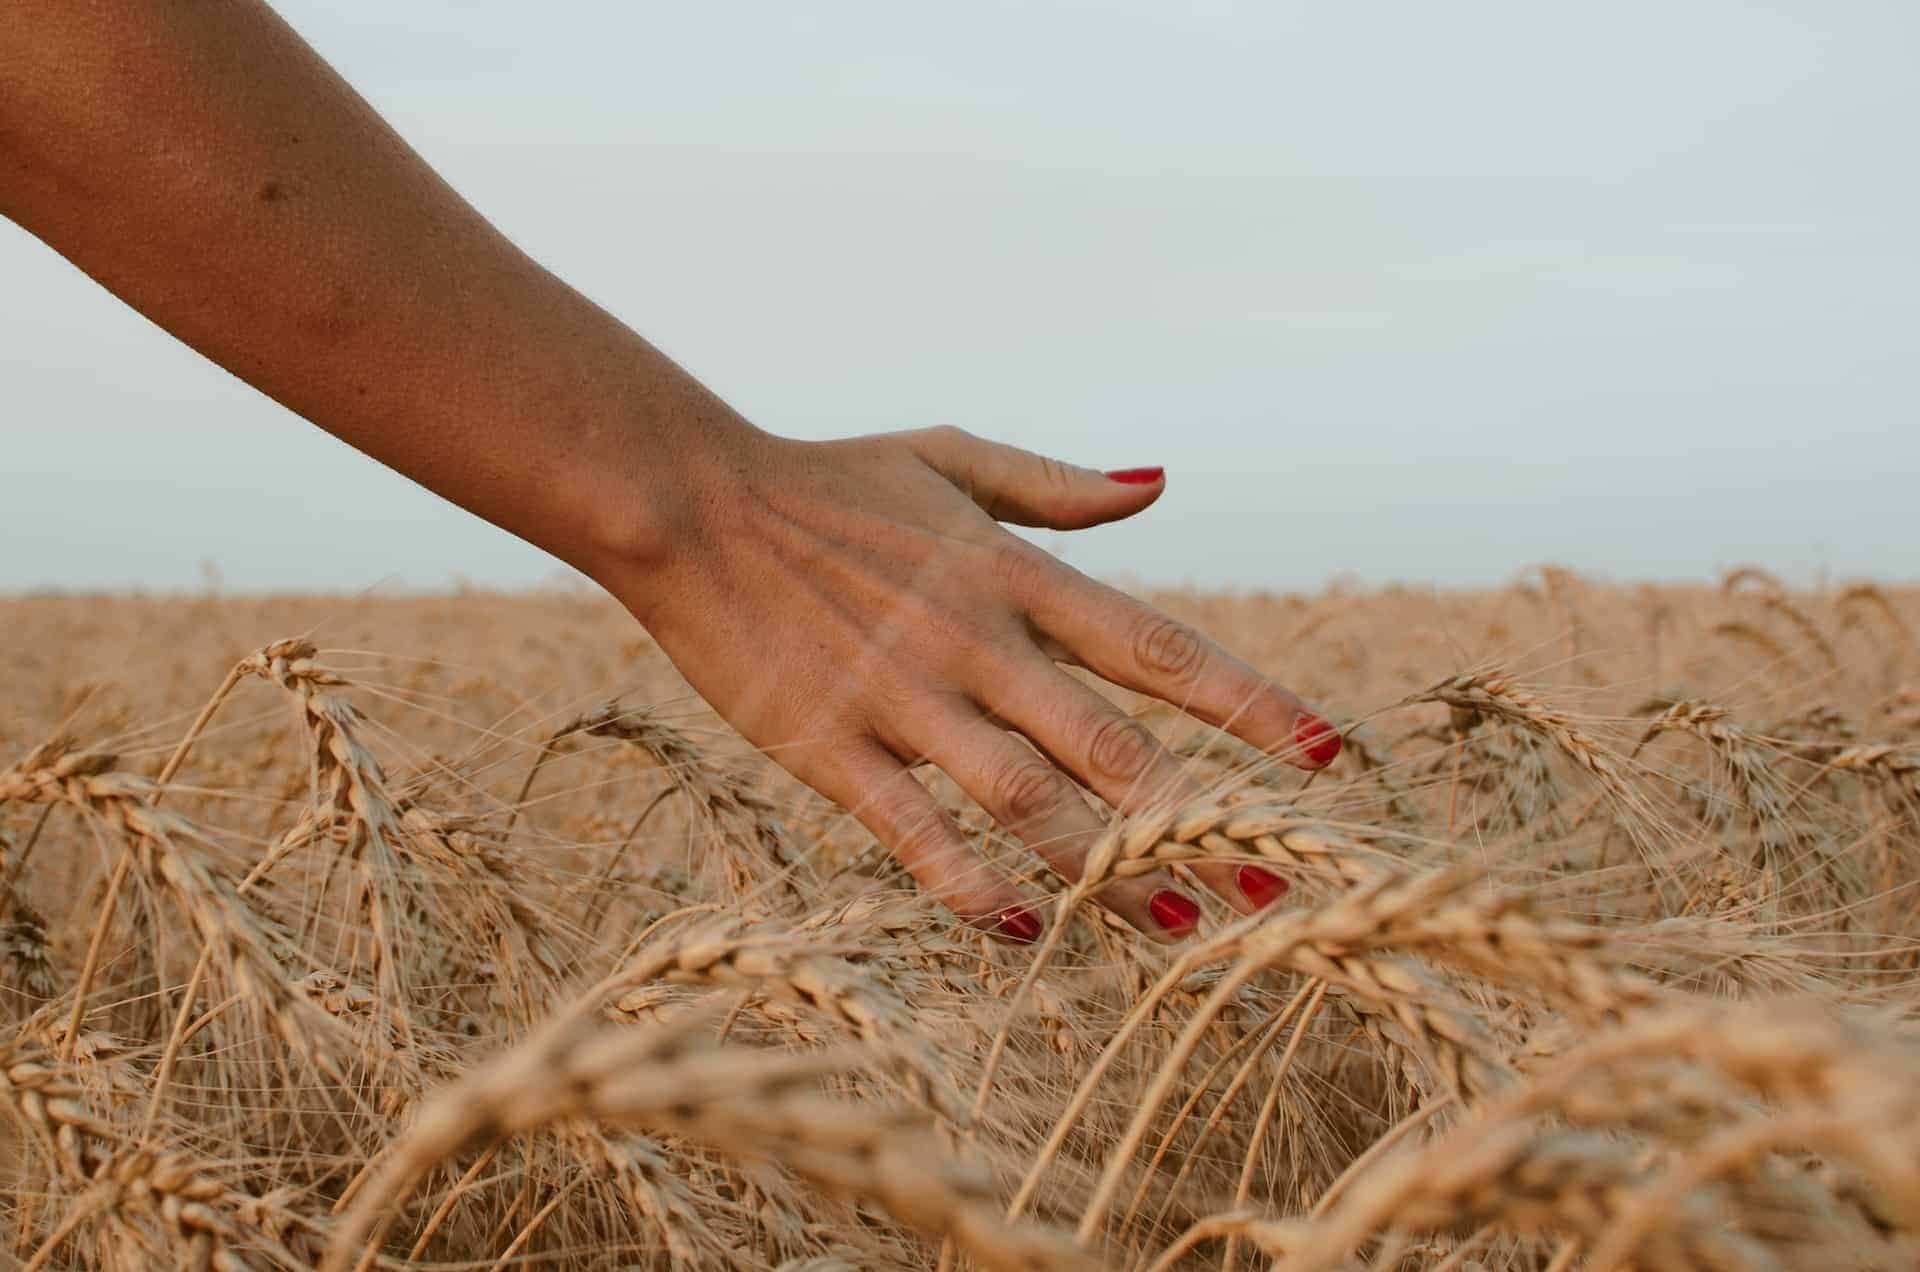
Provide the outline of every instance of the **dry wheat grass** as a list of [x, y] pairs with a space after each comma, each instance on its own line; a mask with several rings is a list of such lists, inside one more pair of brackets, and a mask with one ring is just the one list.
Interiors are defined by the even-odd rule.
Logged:
[[[963, 805], [984, 849], [1052, 902], [1044, 943], [1012, 951], [941, 915], [855, 825], [736, 745], [610, 604], [571, 595], [309, 602], [138, 598], [0, 600], [0, 1180], [0, 1252], [26, 1268], [494, 1267], [932, 1268], [1635, 1269], [1914, 1267], [1920, 1230], [1920, 755], [1911, 591], [1865, 583], [1808, 595], [1751, 566], [1710, 588], [1612, 588], [1554, 566], [1502, 593], [1160, 598], [1336, 713], [1349, 740], [1343, 759], [1310, 780], [1162, 710], [1143, 709], [1208, 792], [1192, 805], [1114, 821], [1076, 883], [1056, 881]], [[1100, 890], [1114, 880], [1206, 860], [1258, 861], [1295, 885], [1281, 906], [1246, 919], [1215, 905], [1196, 939], [1164, 950], [1101, 918]]]

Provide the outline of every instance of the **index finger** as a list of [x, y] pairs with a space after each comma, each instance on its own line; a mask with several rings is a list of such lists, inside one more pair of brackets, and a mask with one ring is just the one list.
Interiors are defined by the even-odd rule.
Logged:
[[1029, 601], [1029, 616], [1035, 625], [1094, 672], [1116, 684], [1159, 698], [1206, 722], [1220, 727], [1263, 751], [1311, 772], [1329, 765], [1341, 750], [1341, 734], [1294, 694], [1276, 684], [1202, 634], [1145, 603], [1062, 566], [1070, 585], [1039, 590]]

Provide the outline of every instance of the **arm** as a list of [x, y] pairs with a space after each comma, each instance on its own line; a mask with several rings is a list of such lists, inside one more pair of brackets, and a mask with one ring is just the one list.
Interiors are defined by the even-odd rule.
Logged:
[[[1058, 668], [1067, 661], [1170, 701], [1308, 769], [1330, 761], [1339, 739], [1295, 700], [1201, 637], [1010, 536], [995, 521], [1071, 529], [1129, 516], [1159, 497], [1161, 478], [1116, 480], [944, 429], [807, 445], [759, 432], [632, 331], [520, 253], [440, 179], [284, 24], [258, 0], [11, 2], [0, 60], [0, 209], [178, 338], [308, 419], [423, 485], [566, 560], [619, 596], [720, 714], [802, 779], [848, 807], [946, 904], [1014, 940], [1038, 932], [1012, 883], [987, 867], [906, 768], [930, 759], [1068, 879], [1105, 823], [1066, 774], [1118, 808], [1195, 795], [1191, 781], [1139, 726]], [[1192, 904], [1161, 875], [1111, 885], [1102, 899], [1145, 932], [1166, 939], [1190, 929]], [[1279, 889], [1270, 875], [1218, 865], [1200, 873], [1230, 904], [1249, 912]]]
[[670, 506], [691, 461], [752, 430], [646, 342], [522, 254], [470, 207], [267, 7], [247, 0], [111, 3], [11, 2], [0, 60], [0, 208], [155, 322], [233, 373], [357, 448], [592, 574], [613, 551], [658, 550], [677, 511]]

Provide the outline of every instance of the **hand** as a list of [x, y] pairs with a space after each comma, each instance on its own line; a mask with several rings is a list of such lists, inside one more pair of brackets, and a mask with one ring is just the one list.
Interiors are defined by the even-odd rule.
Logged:
[[[1070, 882], [1106, 823], [1068, 776], [1123, 811], [1198, 795], [1196, 784], [1143, 726], [1056, 665], [1066, 663], [1168, 701], [1306, 769], [1324, 766], [1339, 752], [1339, 735], [1297, 700], [1197, 633], [1123, 593], [1093, 581], [1003, 529], [997, 522], [1075, 530], [1134, 515], [1164, 491], [1158, 470], [1137, 470], [1118, 480], [945, 428], [803, 444], [749, 431], [696, 483], [663, 535], [599, 573], [720, 715], [804, 782], [851, 810], [926, 888], [960, 916], [1018, 942], [1035, 939], [1041, 927], [1010, 880], [987, 864], [908, 769], [925, 760], [945, 771], [989, 814]], [[1191, 932], [1200, 910], [1163, 872], [1108, 884], [1099, 899], [1143, 933], [1168, 941]], [[1251, 912], [1286, 890], [1284, 882], [1258, 867], [1208, 862], [1194, 873], [1239, 912]]]
[[[1240, 662], [1139, 602], [1091, 581], [1000, 529], [995, 519], [1069, 529], [1138, 513], [1161, 492], [1160, 481], [1124, 483], [945, 429], [824, 444], [787, 443], [760, 433], [639, 336], [531, 261], [459, 198], [264, 3], [213, 6], [14, 5], [0, 81], [0, 213], [19, 221], [139, 310], [257, 388], [417, 482], [591, 574], [623, 600], [721, 714], [804, 781], [850, 808], [946, 905], [1014, 940], [1040, 931], [1011, 883], [987, 867], [907, 769], [932, 761], [1068, 880], [1104, 824], [1066, 774], [1123, 810], [1194, 794], [1191, 782], [1141, 727], [1054, 664], [1065, 661], [1173, 703], [1306, 766], [1332, 759], [1338, 735]], [[1158, 876], [1110, 884], [1101, 899], [1143, 931], [1165, 938], [1192, 928], [1196, 905]], [[1238, 909], [1250, 910], [1284, 886], [1256, 866], [1211, 865], [1196, 873]], [[74, 67], [112, 68], [112, 92]]]

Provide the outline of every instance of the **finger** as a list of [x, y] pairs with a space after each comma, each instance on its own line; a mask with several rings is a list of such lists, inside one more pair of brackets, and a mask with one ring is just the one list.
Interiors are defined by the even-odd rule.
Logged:
[[1108, 680], [1167, 701], [1199, 719], [1221, 727], [1259, 749], [1309, 771], [1329, 765], [1342, 748], [1339, 732], [1292, 693], [1278, 686], [1198, 632], [1137, 599], [1071, 571], [1064, 571], [1074, 582], [1069, 586], [1035, 590], [1028, 608], [1033, 622], [1087, 667]]
[[974, 850], [946, 812], [897, 759], [875, 742], [855, 744], [836, 755], [817, 788], [853, 813], [929, 893], [966, 921], [1013, 943], [1030, 944], [1041, 934], [1041, 920], [1020, 892]]
[[[920, 748], [999, 824], [1016, 835], [1058, 874], [1070, 882], [1081, 880], [1088, 852], [1107, 830], [1104, 818], [1089, 807], [1078, 788], [1055, 765], [967, 703], [933, 716]], [[1105, 884], [1096, 895], [1098, 900], [1142, 933], [1159, 941], [1174, 941], [1189, 935], [1198, 924], [1201, 909], [1164, 871]]]
[[992, 518], [1017, 524], [1066, 530], [1108, 523], [1133, 515], [1153, 503], [1165, 489], [1164, 474], [1160, 468], [1134, 468], [1105, 473], [1072, 465], [1017, 448], [977, 438], [955, 427], [941, 427], [908, 434], [910, 444], [923, 461], [964, 490]]
[[[1109, 803], [1129, 813], [1190, 802], [1202, 796], [1199, 786], [1143, 725], [1051, 664], [1038, 658], [1003, 682], [994, 711]], [[1210, 889], [1242, 913], [1253, 913], [1288, 890], [1284, 880], [1261, 867], [1229, 862], [1195, 862], [1190, 868]]]

